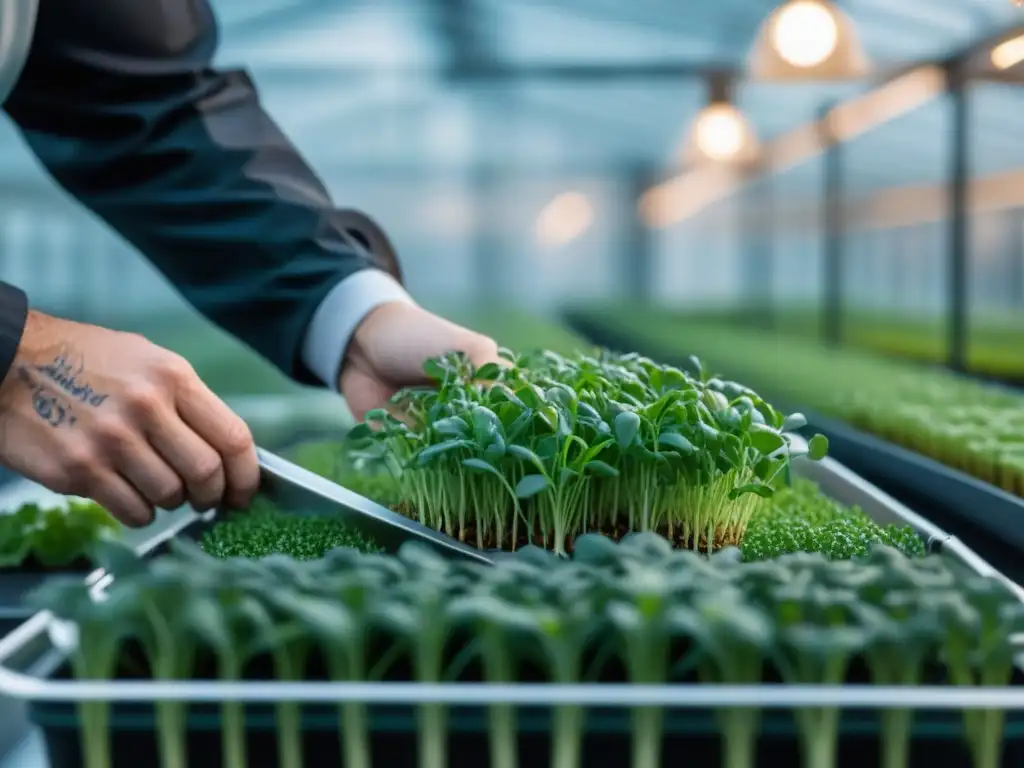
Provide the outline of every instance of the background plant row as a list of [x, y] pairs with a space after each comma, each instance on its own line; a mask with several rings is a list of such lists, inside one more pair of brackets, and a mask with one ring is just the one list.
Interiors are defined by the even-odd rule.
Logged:
[[830, 350], [810, 341], [724, 325], [674, 322], [658, 309], [611, 316], [601, 313], [581, 313], [587, 322], [629, 336], [639, 346], [669, 359], [697, 353], [728, 374], [747, 378], [775, 397], [798, 403], [961, 470], [1020, 496], [1024, 493], [1024, 397], [1012, 390], [971, 380], [943, 371], [847, 350]]

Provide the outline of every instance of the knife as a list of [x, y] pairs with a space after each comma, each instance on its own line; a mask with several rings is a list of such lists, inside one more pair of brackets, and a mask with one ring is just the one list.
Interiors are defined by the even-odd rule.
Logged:
[[298, 513], [337, 515], [389, 552], [395, 552], [405, 541], [419, 541], [445, 557], [492, 565], [498, 553], [490, 553], [471, 547], [388, 509], [349, 489], [330, 481], [262, 448], [256, 448], [261, 471], [261, 492], [284, 511], [294, 510]]

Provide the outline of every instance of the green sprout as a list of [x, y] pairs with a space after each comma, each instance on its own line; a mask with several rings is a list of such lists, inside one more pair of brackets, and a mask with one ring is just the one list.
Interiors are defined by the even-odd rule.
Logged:
[[[63, 628], [71, 627], [70, 638], [65, 639], [70, 651], [70, 663], [74, 678], [82, 680], [109, 680], [117, 676], [119, 655], [137, 623], [141, 610], [136, 591], [128, 590], [111, 595], [104, 601], [95, 600], [89, 587], [78, 577], [52, 577], [31, 596], [30, 601], [42, 608], [53, 608], [58, 618], [64, 620]], [[113, 765], [109, 730], [110, 704], [105, 701], [83, 701], [76, 705], [82, 725], [81, 751], [83, 768], [109, 768]]]
[[[308, 680], [324, 661], [329, 680], [377, 681], [384, 677], [431, 683], [457, 680], [468, 662], [479, 659], [485, 683], [516, 684], [528, 669], [555, 683], [607, 681], [620, 660], [630, 683], [654, 686], [696, 680], [701, 684], [758, 684], [769, 667], [790, 684], [843, 685], [855, 661], [864, 661], [877, 684], [915, 685], [929, 664], [940, 662], [948, 684], [1001, 686], [1012, 679], [1015, 636], [1024, 622], [1021, 604], [999, 579], [976, 576], [940, 554], [909, 558], [895, 548], [876, 543], [854, 560], [836, 560], [821, 552], [795, 552], [770, 561], [746, 562], [737, 548], [720, 549], [708, 557], [647, 530], [615, 540], [593, 532], [580, 538], [574, 560], [534, 546], [490, 566], [446, 561], [417, 545], [405, 545], [396, 556], [341, 548], [307, 561], [276, 554], [261, 559], [219, 558], [184, 540], [150, 562], [126, 559], [100, 598], [79, 579], [52, 580], [31, 598], [34, 607], [52, 612], [68, 637], [64, 646], [75, 679], [114, 679], [143, 672], [155, 679], [181, 681], [209, 673], [200, 660], [215, 660], [216, 677], [227, 680], [249, 679], [251, 658], [269, 656], [276, 680]], [[817, 706], [796, 711], [804, 766], [831, 768], [838, 757], [839, 709]], [[726, 768], [751, 768], [761, 713], [745, 706], [716, 711]], [[1001, 763], [1003, 712], [964, 711], [964, 737], [978, 768], [995, 768]], [[585, 707], [561, 706], [553, 708], [551, 761], [554, 768], [580, 768]], [[359, 768], [372, 765], [370, 730], [363, 702], [342, 702], [337, 713], [344, 764]], [[637, 707], [632, 713], [632, 766], [651, 768], [662, 764], [663, 707]], [[86, 768], [111, 768], [107, 703], [89, 702], [80, 705], [83, 759]], [[426, 703], [419, 710], [420, 768], [440, 768], [447, 763], [448, 718], [444, 707]], [[490, 763], [498, 768], [517, 766], [517, 710], [500, 700], [489, 707]], [[157, 735], [163, 766], [181, 767], [188, 751], [183, 704], [165, 701], [157, 705]], [[307, 757], [298, 702], [277, 701], [278, 763], [285, 768], [300, 768]], [[881, 766], [895, 768], [905, 763], [913, 713], [897, 708], [882, 712]], [[246, 765], [244, 710], [238, 702], [222, 702], [225, 767]]]
[[[624, 658], [630, 682], [639, 685], [664, 683], [668, 677], [670, 667], [669, 652], [672, 631], [669, 618], [671, 605], [670, 578], [663, 568], [642, 566], [635, 562], [629, 565], [627, 577], [624, 581], [622, 595], [608, 605], [608, 616], [622, 641]], [[656, 768], [661, 765], [661, 746], [663, 710], [652, 707], [637, 707], [633, 713], [633, 743], [632, 768]]]
[[[733, 587], [697, 595], [692, 607], [679, 607], [673, 610], [673, 623], [683, 628], [685, 634], [696, 641], [701, 658], [698, 666], [701, 680], [706, 683], [744, 685], [761, 683], [765, 660], [770, 657], [775, 639], [775, 628], [766, 613], [757, 606], [747, 604], [740, 589]], [[723, 765], [727, 768], [754, 768], [760, 715], [757, 710], [738, 707], [720, 710], [716, 714], [721, 726], [723, 749]]]

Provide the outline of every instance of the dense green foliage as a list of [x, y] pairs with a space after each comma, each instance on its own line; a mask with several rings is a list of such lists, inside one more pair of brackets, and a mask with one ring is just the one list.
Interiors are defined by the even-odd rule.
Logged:
[[846, 559], [866, 555], [872, 545], [883, 544], [892, 547], [911, 557], [923, 557], [926, 553], [924, 542], [911, 526], [879, 525], [858, 507], [847, 507], [829, 498], [811, 481], [796, 478], [791, 486], [777, 492], [770, 507], [760, 512], [751, 520], [742, 543], [744, 558], [749, 561], [772, 559], [793, 552], [819, 552], [832, 559]]
[[32, 503], [24, 505], [12, 513], [0, 515], [0, 568], [17, 568], [32, 561], [47, 568], [59, 568], [73, 564], [89, 556], [89, 548], [98, 540], [118, 535], [121, 530], [119, 523], [104, 509], [93, 502], [69, 500], [65, 504], [45, 507]]
[[336, 548], [349, 547], [366, 552], [383, 551], [377, 544], [353, 528], [351, 524], [337, 516], [326, 514], [307, 514], [283, 511], [266, 498], [256, 498], [247, 510], [232, 513], [203, 534], [199, 544], [204, 551], [219, 558], [238, 557], [256, 559], [273, 554], [285, 555], [298, 560], [315, 559]]
[[903, 446], [1018, 495], [1024, 495], [1024, 397], [1013, 391], [967, 379], [936, 369], [928, 369], [855, 352], [831, 350], [798, 338], [782, 338], [768, 333], [722, 326], [673, 325], [662, 322], [657, 311], [627, 315], [587, 314], [587, 321], [628, 337], [647, 353], [671, 360], [698, 353], [717, 369], [752, 382], [775, 400], [798, 404]]
[[[494, 567], [445, 560], [418, 545], [406, 545], [397, 556], [335, 550], [322, 559], [302, 562], [276, 556], [257, 561], [216, 559], [186, 541], [175, 541], [172, 554], [149, 562], [126, 561], [103, 600], [94, 600], [80, 579], [54, 578], [34, 598], [35, 605], [77, 625], [77, 643], [69, 655], [77, 678], [108, 679], [128, 664], [159, 679], [188, 679], [200, 665], [226, 680], [242, 679], [254, 658], [267, 658], [279, 678], [293, 680], [323, 674], [334, 680], [404, 679], [474, 681], [475, 668], [490, 682], [515, 682], [528, 666], [550, 682], [615, 681], [618, 668], [632, 684], [686, 682], [758, 684], [772, 671], [788, 683], [832, 684], [846, 682], [862, 660], [874, 684], [936, 683], [934, 661], [941, 661], [948, 684], [1007, 685], [1011, 677], [1015, 648], [1011, 636], [1022, 629], [1022, 605], [1000, 580], [974, 576], [940, 555], [909, 559], [892, 548], [877, 546], [857, 561], [836, 561], [820, 554], [789, 554], [773, 562], [746, 563], [735, 548], [707, 558], [646, 532], [617, 543], [593, 533], [578, 540], [572, 561], [532, 546]], [[838, 712], [815, 707], [798, 712], [807, 768], [835, 766]], [[756, 711], [742, 709], [719, 712], [727, 767], [751, 767], [760, 721]], [[967, 738], [978, 768], [997, 768], [1001, 748], [1002, 712], [976, 709], [964, 714]], [[340, 704], [339, 730], [348, 768], [371, 766], [366, 715], [361, 703]], [[567, 705], [555, 713], [552, 764], [558, 768], [578, 768], [583, 713]], [[186, 704], [161, 701], [158, 706], [163, 768], [183, 767]], [[633, 768], [660, 766], [661, 710], [647, 707], [634, 713]], [[420, 723], [421, 768], [440, 768], [446, 764], [445, 709], [423, 704]], [[85, 768], [109, 768], [106, 702], [83, 706]], [[493, 705], [490, 723], [492, 766], [516, 766], [516, 714], [510, 706]], [[886, 711], [881, 767], [905, 768], [912, 714]], [[279, 766], [303, 766], [298, 704], [278, 703]], [[242, 704], [223, 702], [224, 768], [246, 766]], [[126, 657], [128, 647], [142, 648], [144, 659]]]
[[[460, 354], [428, 361], [425, 369], [436, 385], [401, 391], [392, 402], [405, 410], [402, 421], [383, 409], [372, 412], [352, 435], [383, 448], [397, 477], [404, 511], [424, 524], [481, 547], [514, 548], [528, 540], [564, 553], [570, 542], [583, 532], [659, 531], [682, 546], [705, 550], [740, 542], [750, 518], [776, 490], [794, 453], [785, 431], [805, 424], [799, 413], [788, 419], [746, 386], [703, 375], [698, 362], [695, 376], [636, 355], [562, 356], [549, 352], [518, 357], [503, 349], [506, 365], [488, 364], [477, 370]], [[810, 441], [810, 458], [821, 458], [828, 443], [819, 435]]]

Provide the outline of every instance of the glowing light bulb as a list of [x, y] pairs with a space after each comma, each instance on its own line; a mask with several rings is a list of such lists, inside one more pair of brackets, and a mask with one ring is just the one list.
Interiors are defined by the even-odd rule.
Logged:
[[556, 197], [543, 209], [538, 217], [536, 234], [539, 242], [543, 245], [549, 247], [565, 245], [585, 233], [592, 224], [594, 213], [593, 208], [586, 196], [577, 192], [567, 192]]
[[735, 158], [744, 148], [747, 139], [745, 122], [733, 106], [728, 104], [712, 104], [704, 109], [697, 118], [693, 131], [694, 144], [700, 153], [712, 160], [723, 161]]
[[991, 53], [991, 63], [998, 69], [1003, 70], [1008, 69], [1024, 61], [1024, 36], [1020, 36], [1004, 42], [996, 46]]
[[821, 64], [834, 52], [838, 44], [839, 28], [836, 19], [829, 8], [817, 0], [792, 0], [777, 12], [771, 35], [772, 44], [779, 56], [794, 67], [810, 68]]

